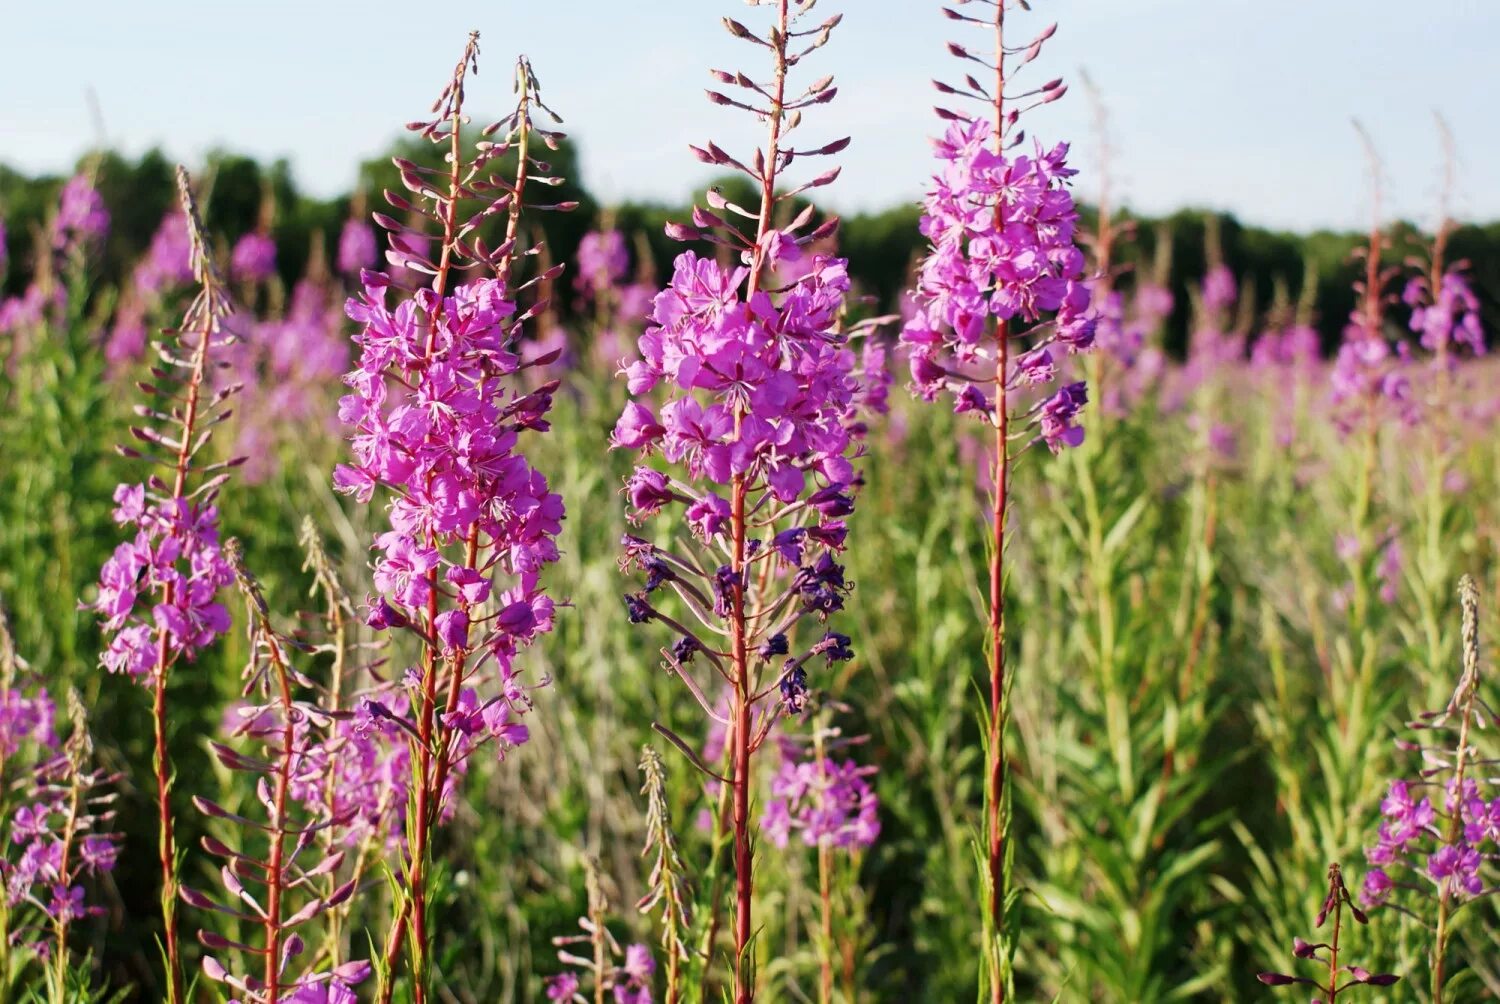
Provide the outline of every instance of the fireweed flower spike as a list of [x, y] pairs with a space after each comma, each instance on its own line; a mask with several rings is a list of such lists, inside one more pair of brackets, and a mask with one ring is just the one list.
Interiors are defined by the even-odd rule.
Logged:
[[1353, 902], [1344, 883], [1339, 864], [1333, 863], [1328, 870], [1329, 887], [1314, 926], [1321, 928], [1331, 915], [1333, 923], [1330, 942], [1311, 944], [1300, 938], [1295, 939], [1293, 949], [1295, 959], [1315, 961], [1326, 966], [1326, 984], [1318, 979], [1275, 972], [1262, 972], [1257, 975], [1259, 982], [1269, 986], [1303, 985], [1312, 987], [1327, 997], [1313, 997], [1313, 1004], [1336, 1004], [1339, 994], [1360, 985], [1380, 987], [1391, 986], [1400, 980], [1400, 976], [1392, 974], [1374, 974], [1357, 965], [1340, 962], [1343, 911], [1346, 906], [1353, 920], [1362, 925], [1367, 924], [1367, 917]]
[[[518, 450], [521, 433], [545, 431], [555, 381], [521, 394], [512, 383], [523, 367], [552, 361], [547, 355], [524, 365], [512, 348], [523, 323], [546, 308], [540, 299], [518, 315], [516, 301], [529, 289], [556, 277], [555, 268], [513, 284], [521, 209], [572, 209], [524, 202], [532, 185], [555, 185], [536, 147], [555, 148], [560, 136], [539, 127], [532, 118], [546, 110], [529, 63], [522, 57], [516, 71], [517, 107], [507, 118], [484, 129], [472, 150], [465, 146], [464, 86], [478, 59], [478, 33], [471, 37], [429, 120], [408, 127], [447, 151], [445, 168], [431, 169], [397, 158], [403, 182], [414, 198], [386, 191], [386, 201], [411, 219], [431, 223], [439, 236], [436, 258], [428, 257], [424, 235], [382, 213], [373, 220], [389, 233], [388, 262], [432, 282], [388, 305], [393, 279], [383, 273], [363, 272], [363, 292], [346, 309], [363, 330], [355, 336], [361, 357], [345, 381], [352, 391], [340, 401], [340, 416], [352, 429], [353, 463], [336, 468], [334, 485], [366, 504], [379, 488], [389, 495], [390, 529], [376, 537], [375, 586], [366, 621], [376, 629], [408, 631], [420, 642], [423, 660], [395, 682], [390, 694], [367, 698], [357, 716], [361, 729], [406, 736], [412, 761], [411, 799], [406, 815], [403, 881], [385, 951], [380, 1000], [390, 1000], [393, 974], [405, 942], [411, 946], [416, 1004], [427, 1000], [429, 918], [427, 900], [432, 832], [451, 804], [453, 787], [471, 755], [490, 742], [498, 756], [529, 739], [522, 719], [532, 704], [514, 662], [519, 652], [552, 627], [553, 601], [540, 587], [539, 573], [555, 559], [564, 504]], [[479, 231], [492, 217], [504, 222], [504, 239], [492, 248]], [[515, 175], [504, 179], [494, 172], [505, 155], [515, 154]]]
[[[761, 193], [758, 207], [742, 208], [710, 190], [707, 209], [695, 207], [691, 225], [670, 224], [667, 233], [678, 240], [707, 239], [739, 260], [731, 267], [686, 251], [677, 258], [671, 283], [654, 300], [650, 326], [640, 339], [640, 359], [623, 370], [631, 397], [611, 436], [613, 446], [661, 456], [673, 471], [640, 465], [625, 486], [633, 522], [678, 505], [694, 540], [669, 551], [627, 534], [621, 566], [645, 573], [645, 588], [624, 598], [631, 622], [659, 621], [676, 636], [663, 657], [709, 716], [728, 728], [732, 810], [735, 901], [735, 1001], [744, 1004], [754, 997], [748, 957], [752, 935], [751, 760], [782, 713], [798, 713], [816, 667], [852, 657], [848, 638], [826, 628], [850, 587], [835, 556], [843, 547], [854, 482], [852, 463], [857, 386], [839, 315], [849, 283], [844, 260], [803, 249], [833, 232], [836, 220], [812, 228], [810, 206], [782, 229], [772, 223], [779, 203], [836, 179], [835, 167], [788, 191], [777, 191], [782, 172], [800, 159], [837, 153], [848, 144], [842, 139], [809, 148], [789, 145], [805, 110], [834, 98], [831, 76], [795, 92], [788, 71], [827, 42], [841, 16], [803, 27], [810, 0], [770, 2], [775, 19], [764, 35], [726, 18], [727, 30], [771, 57], [771, 79], [758, 81], [744, 73], [712, 70], [713, 79], [735, 91], [709, 91], [712, 102], [749, 111], [768, 127], [766, 146], [741, 160], [711, 142], [693, 150], [700, 160], [746, 173]], [[727, 718], [694, 674], [717, 676], [730, 693]], [[686, 742], [662, 729], [685, 752]]]
[[238, 459], [211, 463], [198, 458], [219, 424], [231, 415], [223, 405], [239, 389], [233, 385], [211, 391], [212, 373], [233, 340], [221, 325], [231, 310], [224, 286], [210, 258], [186, 171], [178, 168], [177, 178], [199, 290], [185, 314], [181, 329], [157, 345], [158, 365], [151, 367], [151, 380], [138, 385], [153, 401], [135, 409], [146, 422], [129, 430], [142, 447], [118, 447], [120, 454], [163, 468], [167, 475], [153, 473], [144, 483], [119, 485], [114, 496], [116, 522], [137, 532], [104, 563], [93, 609], [98, 615], [108, 643], [100, 659], [106, 670], [132, 675], [152, 691], [162, 893], [168, 1000], [174, 1004], [183, 1001], [183, 978], [178, 940], [178, 855], [171, 802], [172, 770], [167, 748], [168, 686], [172, 668], [182, 660], [190, 661], [228, 629], [230, 618], [216, 596], [233, 577], [220, 548], [216, 496]]
[[82, 701], [76, 692], [69, 692], [67, 711], [70, 727], [66, 740], [60, 739], [55, 726], [56, 707], [46, 690], [33, 685], [31, 672], [16, 651], [4, 612], [0, 608], [0, 771], [8, 781], [0, 796], [0, 818], [7, 822], [0, 830], [0, 971], [15, 979], [10, 952], [19, 945], [30, 949], [44, 966], [48, 1001], [71, 1001], [69, 934], [73, 922], [105, 911], [90, 903], [84, 886], [88, 879], [112, 871], [118, 858], [119, 836], [113, 829], [116, 777], [92, 766], [93, 751]]
[[[229, 985], [244, 1004], [273, 1004], [329, 997], [333, 992], [352, 994], [351, 987], [370, 974], [369, 962], [348, 962], [329, 972], [306, 971], [292, 975], [307, 945], [299, 931], [353, 895], [358, 881], [353, 878], [320, 896], [322, 877], [340, 870], [343, 853], [322, 854], [315, 841], [320, 830], [335, 821], [323, 814], [301, 815], [296, 786], [306, 783], [308, 752], [332, 722], [328, 715], [315, 705], [294, 699], [294, 690], [313, 686], [292, 664], [292, 644], [274, 629], [260, 584], [245, 567], [237, 540], [225, 545], [225, 558], [246, 601], [249, 662], [245, 671], [244, 695], [251, 702], [239, 708], [230, 738], [236, 745], [212, 743], [213, 752], [226, 770], [252, 775], [264, 819], [250, 819], [197, 796], [193, 802], [205, 816], [242, 827], [246, 837], [237, 849], [212, 836], [203, 839], [206, 852], [222, 859], [223, 894], [216, 898], [192, 888], [182, 888], [183, 901], [216, 917], [232, 917], [237, 938], [252, 928], [261, 929], [260, 945], [247, 945], [206, 929], [197, 934], [207, 951], [202, 968], [208, 979]], [[214, 953], [228, 948], [258, 959], [260, 973], [234, 973]], [[254, 751], [240, 749], [248, 740]]]
[[[1067, 144], [1021, 150], [1025, 137], [1018, 124], [1025, 111], [1061, 98], [1067, 89], [1060, 79], [1018, 89], [1014, 78], [1039, 55], [1055, 24], [1019, 46], [1006, 43], [1006, 14], [1019, 0], [977, 0], [991, 11], [980, 17], [944, 7], [946, 17], [976, 31], [994, 48], [949, 44], [950, 54], [981, 69], [965, 75], [961, 84], [934, 83], [940, 94], [973, 100], [983, 107], [978, 114], [939, 108], [948, 130], [934, 145], [940, 168], [926, 201], [921, 226], [931, 245], [915, 290], [917, 313], [905, 326], [901, 337], [910, 351], [914, 390], [926, 401], [950, 392], [956, 413], [971, 413], [994, 427], [993, 536], [989, 589], [990, 702], [986, 775], [988, 889], [986, 969], [993, 1001], [1003, 1000], [1010, 981], [1009, 958], [1015, 940], [1006, 929], [1007, 889], [1004, 737], [1007, 723], [1005, 663], [1004, 552], [1014, 441], [1023, 441], [1020, 451], [1040, 442], [1053, 452], [1082, 443], [1083, 431], [1077, 420], [1087, 398], [1085, 383], [1068, 383], [1039, 400], [1034, 389], [1057, 380], [1059, 354], [1089, 349], [1095, 330], [1082, 253], [1074, 242], [1078, 215], [1066, 184], [1075, 172], [1066, 166]], [[1024, 324], [1028, 343], [1024, 350], [1012, 344]]]
[[1495, 777], [1500, 758], [1485, 755], [1479, 746], [1480, 733], [1496, 715], [1481, 695], [1478, 589], [1468, 575], [1460, 583], [1462, 667], [1459, 683], [1443, 710], [1424, 713], [1408, 725], [1416, 737], [1397, 743], [1403, 751], [1420, 754], [1423, 768], [1414, 779], [1393, 781], [1382, 804], [1376, 844], [1365, 851], [1371, 866], [1361, 889], [1361, 900], [1370, 908], [1392, 905], [1431, 923], [1431, 999], [1437, 1004], [1444, 1000], [1447, 954], [1454, 916], [1469, 903], [1498, 889], [1494, 863], [1500, 856], [1500, 791]]

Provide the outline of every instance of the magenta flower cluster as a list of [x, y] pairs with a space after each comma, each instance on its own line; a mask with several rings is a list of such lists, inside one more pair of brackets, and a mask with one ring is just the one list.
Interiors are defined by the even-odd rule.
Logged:
[[629, 267], [629, 256], [623, 234], [616, 230], [590, 231], [583, 236], [576, 252], [574, 284], [577, 290], [591, 300], [601, 296], [621, 283]]
[[[376, 628], [412, 628], [445, 652], [482, 650], [496, 665], [500, 692], [482, 698], [470, 687], [444, 723], [466, 745], [487, 736], [500, 741], [500, 751], [526, 741], [527, 731], [517, 720], [530, 706], [512, 666], [514, 654], [552, 626], [553, 602], [539, 586], [538, 573], [558, 556], [555, 540], [564, 514], [562, 501], [516, 449], [521, 432], [547, 429], [550, 387], [518, 397], [505, 382], [522, 364], [510, 348], [515, 307], [499, 279], [484, 279], [459, 287], [444, 298], [425, 288], [391, 309], [386, 305], [387, 276], [366, 272], [362, 294], [348, 303], [348, 315], [360, 325], [358, 366], [344, 378], [353, 391], [340, 400], [340, 418], [351, 427], [355, 462], [335, 469], [335, 486], [367, 503], [378, 485], [391, 492], [390, 529], [378, 536], [374, 581], [381, 594], [371, 604], [368, 621]], [[392, 720], [393, 707], [372, 700], [366, 710], [377, 719]]]
[[[609, 968], [602, 977], [596, 975], [595, 979], [602, 979], [615, 1004], [653, 1004], [652, 988], [657, 964], [649, 948], [645, 944], [634, 943], [625, 948], [623, 964]], [[569, 1004], [586, 1004], [595, 998], [583, 996], [583, 982], [576, 972], [562, 972], [545, 980], [544, 992], [547, 1000]], [[561, 952], [560, 957], [567, 961], [577, 957]]]
[[123, 295], [106, 340], [105, 357], [113, 368], [139, 358], [144, 354], [148, 342], [147, 315], [150, 308], [172, 293], [191, 283], [194, 278], [191, 260], [191, 245], [186, 217], [179, 209], [167, 213], [160, 222], [145, 256], [138, 262], [132, 274], [131, 285]]
[[251, 482], [269, 475], [279, 460], [278, 445], [290, 438], [300, 439], [311, 426], [338, 427], [337, 419], [329, 413], [327, 388], [349, 370], [352, 352], [342, 312], [324, 284], [305, 278], [296, 285], [284, 317], [245, 321], [234, 349], [230, 374], [246, 384], [237, 412], [239, 419], [235, 453], [249, 458], [242, 471]]
[[[1500, 794], [1486, 800], [1486, 787], [1472, 779], [1465, 779], [1461, 787], [1451, 781], [1438, 788], [1444, 805], [1440, 811], [1429, 796], [1418, 797], [1406, 780], [1393, 781], [1381, 806], [1381, 820], [1376, 844], [1366, 849], [1366, 858], [1373, 867], [1367, 873], [1361, 890], [1362, 901], [1371, 906], [1386, 902], [1403, 870], [1426, 880], [1439, 892], [1470, 899], [1487, 891], [1483, 868], [1500, 850]], [[1455, 841], [1447, 841], [1448, 822], [1456, 816], [1461, 821]]]
[[[7, 684], [0, 692], [0, 759], [4, 760], [15, 793], [6, 800], [10, 810], [5, 829], [4, 853], [0, 855], [0, 877], [9, 914], [14, 918], [29, 906], [42, 918], [65, 924], [104, 911], [88, 902], [83, 880], [113, 871], [119, 854], [119, 835], [112, 831], [114, 795], [106, 789], [114, 778], [82, 762], [87, 737], [76, 733], [65, 745], [59, 738], [55, 726], [56, 708], [45, 688], [28, 694]], [[50, 925], [39, 925], [30, 934], [41, 952], [65, 947], [45, 944]], [[13, 923], [10, 931], [0, 933], [19, 941], [29, 934], [26, 927]], [[73, 724], [76, 731], [84, 726], [80, 715]]]
[[[625, 367], [629, 391], [638, 397], [663, 384], [668, 399], [655, 410], [637, 400], [628, 404], [613, 433], [613, 445], [638, 451], [660, 447], [666, 460], [686, 466], [689, 476], [726, 486], [738, 475], [768, 489], [781, 503], [792, 503], [812, 482], [815, 490], [844, 491], [853, 480], [848, 422], [856, 388], [850, 375], [853, 361], [834, 325], [849, 284], [845, 260], [819, 254], [806, 260], [789, 236], [773, 231], [764, 244], [767, 261], [789, 270], [803, 266], [777, 303], [762, 289], [744, 303], [739, 292], [749, 270], [726, 268], [687, 251], [677, 258], [671, 285], [653, 302], [652, 325], [640, 339], [641, 359]], [[652, 512], [660, 503], [641, 498], [637, 516]], [[657, 477], [649, 468], [639, 468], [634, 481]], [[698, 501], [711, 511], [725, 508], [706, 497]]]
[[267, 234], [259, 231], [252, 231], [243, 235], [235, 244], [231, 253], [230, 271], [232, 278], [242, 282], [255, 283], [264, 282], [275, 273], [277, 250], [274, 240]]
[[190, 660], [229, 628], [230, 616], [216, 596], [234, 577], [219, 547], [218, 508], [209, 501], [159, 497], [144, 484], [121, 484], [115, 491], [113, 517], [118, 526], [136, 528], [134, 537], [121, 543], [101, 568], [97, 599], [91, 604], [109, 641], [100, 661], [108, 671], [126, 673], [144, 682], [158, 665], [158, 644], [165, 645], [168, 664], [183, 656]]
[[[1097, 321], [1090, 311], [1091, 293], [1084, 275], [1085, 259], [1075, 242], [1078, 214], [1066, 182], [1076, 171], [1066, 166], [1067, 144], [1044, 149], [1038, 142], [1029, 156], [994, 149], [995, 125], [981, 117], [954, 121], [935, 147], [941, 168], [926, 199], [921, 229], [932, 245], [922, 265], [916, 291], [917, 312], [903, 327], [902, 339], [910, 352], [914, 388], [924, 400], [935, 400], [944, 390], [955, 396], [955, 413], [974, 413], [997, 425], [996, 389], [1002, 383], [1006, 391], [1050, 384], [1059, 378], [1056, 352], [1075, 353], [1093, 345]], [[1083, 383], [1069, 383], [1030, 409], [1023, 418], [1052, 451], [1081, 444], [1084, 434], [1076, 419], [1087, 398]], [[1002, 372], [997, 339], [1018, 336], [1025, 324], [1030, 346], [1009, 358]]]
[[[748, 269], [730, 269], [686, 251], [677, 258], [672, 282], [653, 302], [652, 324], [640, 338], [641, 358], [624, 369], [632, 395], [611, 436], [613, 446], [660, 455], [686, 472], [684, 480], [652, 466], [638, 466], [625, 487], [632, 521], [638, 522], [673, 504], [684, 506], [683, 517], [708, 554], [730, 541], [732, 503], [710, 485], [728, 489], [739, 478], [761, 531], [746, 543], [747, 564], [773, 563], [782, 598], [769, 600], [782, 616], [758, 618], [746, 642], [754, 657], [776, 669], [784, 706], [799, 712], [806, 689], [805, 662], [818, 653], [830, 661], [851, 658], [846, 637], [827, 631], [802, 654], [793, 656], [788, 632], [808, 614], [822, 621], [841, 608], [848, 586], [833, 554], [843, 546], [855, 475], [852, 463], [858, 396], [853, 355], [836, 325], [848, 282], [845, 261], [824, 254], [804, 255], [789, 234], [772, 230], [760, 244], [763, 261], [789, 280], [775, 298], [763, 289], [741, 297]], [[667, 585], [727, 638], [733, 591], [749, 584], [729, 566], [686, 559], [627, 536], [624, 564], [647, 572], [646, 590], [626, 596], [627, 612], [634, 623], [661, 617], [649, 595]], [[680, 636], [669, 656], [681, 668], [701, 651], [717, 664], [716, 648], [674, 621]], [[655, 407], [639, 398], [660, 386], [666, 401]]]
[[108, 235], [111, 218], [103, 198], [88, 175], [78, 174], [68, 180], [60, 193], [58, 209], [52, 228], [53, 249], [65, 258], [76, 252], [82, 252], [98, 247]]
[[811, 754], [803, 755], [789, 742], [783, 745], [780, 765], [769, 786], [770, 797], [765, 806], [761, 821], [762, 831], [774, 846], [784, 849], [795, 833], [807, 847], [816, 847], [825, 842], [832, 846], [852, 851], [865, 849], [873, 845], [880, 832], [878, 797], [867, 779], [877, 771], [873, 766], [862, 766], [851, 760], [840, 760]]
[[356, 276], [364, 269], [374, 268], [378, 264], [379, 252], [375, 230], [368, 221], [359, 216], [352, 216], [345, 223], [340, 234], [337, 251], [337, 270], [345, 276]]
[[1463, 347], [1475, 355], [1483, 355], [1486, 349], [1478, 299], [1461, 270], [1450, 269], [1442, 277], [1434, 295], [1428, 276], [1420, 275], [1410, 278], [1402, 293], [1402, 301], [1412, 308], [1409, 328], [1419, 335], [1421, 346], [1428, 351], [1451, 358], [1452, 353]]

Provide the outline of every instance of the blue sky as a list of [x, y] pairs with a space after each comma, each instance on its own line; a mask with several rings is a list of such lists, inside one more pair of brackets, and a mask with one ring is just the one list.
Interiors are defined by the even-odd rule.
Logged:
[[[755, 24], [763, 13], [729, 0], [539, 0], [467, 0], [443, 4], [262, 0], [241, 4], [179, 0], [56, 0], [8, 5], [0, 47], [0, 162], [30, 170], [63, 170], [94, 141], [87, 89], [97, 93], [108, 139], [133, 154], [156, 144], [190, 163], [214, 146], [291, 159], [300, 185], [320, 196], [348, 188], [360, 160], [380, 151], [404, 122], [424, 114], [472, 27], [482, 31], [482, 72], [469, 91], [481, 116], [505, 107], [514, 53], [531, 55], [549, 100], [581, 143], [586, 184], [605, 198], [683, 198], [707, 173], [684, 149], [707, 138], [746, 150], [761, 134], [745, 115], [709, 105], [702, 97], [709, 65], [758, 71], [757, 50], [729, 38], [717, 24], [724, 13]], [[1500, 1], [1484, 0], [1033, 0], [1034, 13], [1014, 15], [1016, 36], [1061, 21], [1035, 79], [1063, 75], [1075, 86], [1065, 99], [1035, 114], [1028, 128], [1042, 138], [1072, 140], [1083, 197], [1097, 190], [1097, 143], [1079, 70], [1093, 77], [1109, 110], [1114, 186], [1123, 201], [1145, 213], [1192, 205], [1232, 210], [1248, 221], [1294, 229], [1363, 225], [1370, 209], [1364, 159], [1350, 119], [1362, 119], [1382, 153], [1389, 212], [1426, 222], [1433, 218], [1442, 163], [1432, 111], [1441, 110], [1455, 133], [1459, 158], [1454, 208], [1461, 218], [1500, 219], [1500, 138], [1494, 102], [1500, 91]], [[809, 114], [807, 136], [854, 138], [826, 202], [845, 212], [918, 199], [929, 170], [927, 137], [936, 129], [929, 79], [954, 67], [942, 44], [955, 33], [933, 0], [821, 0], [814, 14], [846, 13], [832, 44], [808, 60], [805, 79], [834, 72], [841, 89], [836, 102]]]

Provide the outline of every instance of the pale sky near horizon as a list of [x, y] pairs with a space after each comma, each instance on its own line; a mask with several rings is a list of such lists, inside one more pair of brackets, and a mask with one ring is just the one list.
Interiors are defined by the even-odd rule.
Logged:
[[[443, 5], [275, 0], [233, 5], [189, 0], [76, 0], [71, 3], [0, 3], [0, 161], [30, 171], [65, 171], [94, 141], [87, 91], [97, 93], [108, 141], [134, 155], [156, 144], [191, 164], [213, 147], [290, 160], [303, 190], [322, 197], [349, 189], [360, 161], [377, 153], [436, 97], [471, 27], [482, 32], [481, 74], [468, 89], [477, 117], [494, 117], [510, 100], [510, 65], [518, 50], [530, 55], [550, 101], [582, 149], [584, 183], [602, 199], [683, 200], [710, 172], [691, 157], [685, 144], [712, 138], [733, 150], [748, 150], [762, 132], [745, 114], [712, 106], [702, 97], [709, 65], [764, 74], [759, 50], [733, 40], [717, 24], [723, 14], [759, 26], [768, 15], [733, 0], [539, 0], [464, 0]], [[1024, 41], [1054, 19], [1062, 23], [1031, 80], [1064, 75], [1073, 86], [1068, 96], [1029, 119], [1032, 135], [1072, 141], [1080, 196], [1092, 201], [1098, 189], [1098, 145], [1079, 71], [1086, 70], [1103, 94], [1113, 149], [1110, 167], [1117, 199], [1146, 214], [1193, 206], [1230, 210], [1247, 222], [1294, 230], [1365, 226], [1370, 206], [1365, 160], [1350, 120], [1362, 120], [1382, 154], [1387, 214], [1429, 223], [1435, 214], [1442, 163], [1433, 111], [1443, 112], [1459, 150], [1453, 214], [1464, 219], [1500, 220], [1500, 0], [1033, 0], [1033, 12], [1012, 14], [1012, 36]], [[813, 15], [846, 14], [830, 45], [806, 61], [802, 80], [835, 73], [841, 91], [833, 104], [809, 111], [804, 144], [850, 134], [843, 175], [822, 199], [838, 211], [877, 209], [919, 198], [931, 169], [927, 137], [937, 131], [931, 77], [956, 74], [942, 43], [963, 34], [939, 14], [937, 0], [821, 0]]]

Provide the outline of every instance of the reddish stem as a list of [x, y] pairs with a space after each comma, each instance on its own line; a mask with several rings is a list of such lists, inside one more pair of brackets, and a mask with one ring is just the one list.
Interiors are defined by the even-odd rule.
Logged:
[[282, 933], [282, 903], [284, 891], [285, 849], [287, 802], [293, 766], [295, 737], [292, 700], [287, 666], [277, 643], [272, 638], [268, 646], [277, 677], [278, 695], [284, 717], [281, 756], [277, 768], [273, 798], [273, 817], [271, 821], [271, 842], [267, 882], [265, 983], [267, 1004], [277, 1004], [281, 993], [280, 972], [280, 958], [283, 948]]
[[[753, 683], [750, 673], [745, 613], [746, 497], [747, 487], [743, 474], [734, 477], [731, 507], [732, 565], [735, 575], [731, 616], [731, 648], [734, 695], [732, 740], [733, 745], [733, 814], [736, 897], [734, 983], [736, 1004], [750, 1004], [756, 991], [746, 965], [752, 936], [753, 866], [749, 818], [753, 737], [751, 731]], [[775, 61], [773, 86], [771, 90], [765, 165], [761, 173], [761, 203], [751, 269], [745, 299], [751, 300], [762, 282], [765, 265], [761, 238], [772, 229], [786, 81], [789, 0], [779, 0], [776, 31], [771, 45]], [[744, 413], [737, 408], [736, 426]]]
[[[1005, 981], [1002, 962], [1006, 896], [1004, 863], [1007, 824], [1003, 806], [1006, 766], [1004, 747], [1008, 713], [1006, 698], [1004, 561], [1010, 471], [1007, 375], [1009, 355], [1009, 325], [1002, 320], [997, 327], [994, 495], [991, 517], [993, 534], [989, 584], [990, 702], [990, 724], [987, 774], [989, 897], [989, 913], [994, 932], [992, 952], [991, 999], [997, 1004], [1005, 1000]], [[1004, 0], [996, 5], [995, 26], [996, 79], [994, 95], [995, 111], [993, 139], [997, 156], [1004, 153]]]
[[[157, 658], [153, 673], [153, 695], [154, 771], [156, 780], [159, 823], [158, 854], [162, 880], [163, 942], [167, 960], [168, 1004], [182, 1004], [184, 999], [177, 915], [178, 883], [175, 820], [171, 804], [172, 774], [167, 731], [167, 678], [173, 658], [168, 631], [163, 627], [157, 633]], [[186, 391], [181, 436], [174, 470], [173, 499], [184, 499], [193, 449], [208, 351], [214, 328], [212, 306], [205, 308]], [[175, 583], [170, 582], [164, 587], [162, 602], [169, 607], [175, 603]]]

